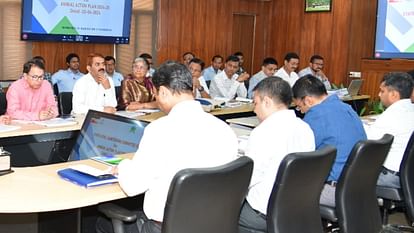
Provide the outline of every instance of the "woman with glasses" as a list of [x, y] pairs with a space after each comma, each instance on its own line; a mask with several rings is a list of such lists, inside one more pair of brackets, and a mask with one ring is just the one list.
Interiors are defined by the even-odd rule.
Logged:
[[149, 66], [148, 61], [143, 58], [139, 57], [134, 60], [132, 67], [132, 73], [126, 76], [126, 78], [122, 81], [121, 86], [121, 96], [118, 105], [118, 109], [132, 111], [140, 109], [145, 109], [158, 108], [153, 91], [153, 86], [152, 82], [150, 78], [146, 76]]

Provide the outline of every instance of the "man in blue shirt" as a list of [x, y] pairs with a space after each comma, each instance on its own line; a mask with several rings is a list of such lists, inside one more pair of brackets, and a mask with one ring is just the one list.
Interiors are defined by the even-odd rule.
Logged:
[[223, 57], [219, 55], [214, 55], [211, 61], [211, 66], [208, 67], [203, 70], [202, 75], [204, 77], [205, 81], [208, 81], [208, 83], [213, 79], [215, 75], [216, 75], [223, 70], [221, 70], [223, 63]]
[[59, 92], [72, 92], [75, 82], [84, 75], [84, 74], [79, 71], [79, 69], [80, 59], [78, 55], [74, 53], [71, 53], [67, 55], [66, 59], [66, 63], [68, 67], [68, 69], [64, 70], [62, 69], [52, 75], [52, 81], [53, 85], [57, 84]]
[[362, 123], [355, 111], [349, 105], [342, 102], [337, 95], [328, 96], [325, 86], [319, 79], [311, 75], [307, 75], [295, 82], [292, 89], [295, 103], [297, 107], [305, 116], [303, 120], [309, 124], [315, 135], [315, 148], [319, 149], [329, 145], [333, 146], [337, 148], [337, 155], [322, 192], [320, 202], [322, 204], [331, 206], [335, 206], [335, 187], [344, 166], [354, 145], [359, 141], [367, 139]]

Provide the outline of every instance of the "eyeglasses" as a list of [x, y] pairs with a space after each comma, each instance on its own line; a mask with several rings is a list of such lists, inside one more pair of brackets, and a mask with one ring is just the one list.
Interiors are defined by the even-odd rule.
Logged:
[[39, 80], [44, 80], [45, 76], [43, 75], [39, 76], [37, 75], [33, 75], [27, 74], [31, 79], [36, 81]]

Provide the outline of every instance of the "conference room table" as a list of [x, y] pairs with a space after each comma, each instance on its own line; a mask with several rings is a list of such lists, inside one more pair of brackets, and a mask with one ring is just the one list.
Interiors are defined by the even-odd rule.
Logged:
[[[105, 164], [92, 160], [82, 160], [31, 167], [13, 167], [14, 172], [0, 177], [0, 187], [2, 187], [0, 194], [0, 212], [2, 217], [0, 219], [0, 232], [2, 232], [1, 226], [7, 218], [12, 218], [14, 222], [19, 218], [32, 219], [33, 224], [41, 223], [40, 219], [46, 219], [41, 217], [43, 213], [48, 212], [52, 214], [46, 213], [47, 218], [60, 211], [69, 210], [63, 213], [66, 215], [72, 215], [72, 220], [69, 216], [69, 220], [78, 224], [68, 224], [62, 227], [59, 232], [80, 232], [80, 216], [78, 216], [81, 208], [98, 204], [104, 202], [121, 199], [127, 197], [120, 187], [118, 183], [88, 188], [83, 187], [70, 182], [59, 177], [56, 171], [78, 164], [85, 164], [102, 170], [109, 167]], [[122, 155], [122, 157], [131, 158], [133, 153]], [[40, 217], [34, 217], [38, 214]]]
[[4, 147], [5, 150], [12, 153], [12, 166], [31, 166], [65, 161], [73, 146], [78, 135], [84, 119], [84, 116], [80, 115], [73, 119], [76, 123], [76, 124], [65, 126], [49, 127], [29, 122], [19, 121], [12, 121], [11, 126], [17, 126], [21, 128], [15, 130], [4, 132], [0, 132], [0, 146]]

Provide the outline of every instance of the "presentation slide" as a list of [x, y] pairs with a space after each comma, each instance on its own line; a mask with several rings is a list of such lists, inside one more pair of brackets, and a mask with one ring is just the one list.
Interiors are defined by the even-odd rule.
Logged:
[[138, 123], [119, 121], [102, 117], [97, 118], [92, 118], [85, 132], [81, 132], [83, 137], [77, 146], [78, 158], [83, 159], [89, 158], [93, 156], [118, 155], [119, 154], [134, 152], [138, 149], [146, 124], [138, 121]]
[[125, 1], [103, 0], [33, 0], [32, 11], [32, 22], [35, 21], [37, 23], [32, 24], [32, 33], [62, 34], [69, 35], [100, 35], [104, 34], [108, 36], [119, 37], [123, 36], [123, 28], [118, 25], [123, 25], [124, 19]]
[[376, 57], [381, 57], [381, 52], [400, 54], [407, 53], [414, 53], [414, 0], [380, 0], [378, 3], [377, 30], [376, 47]]

